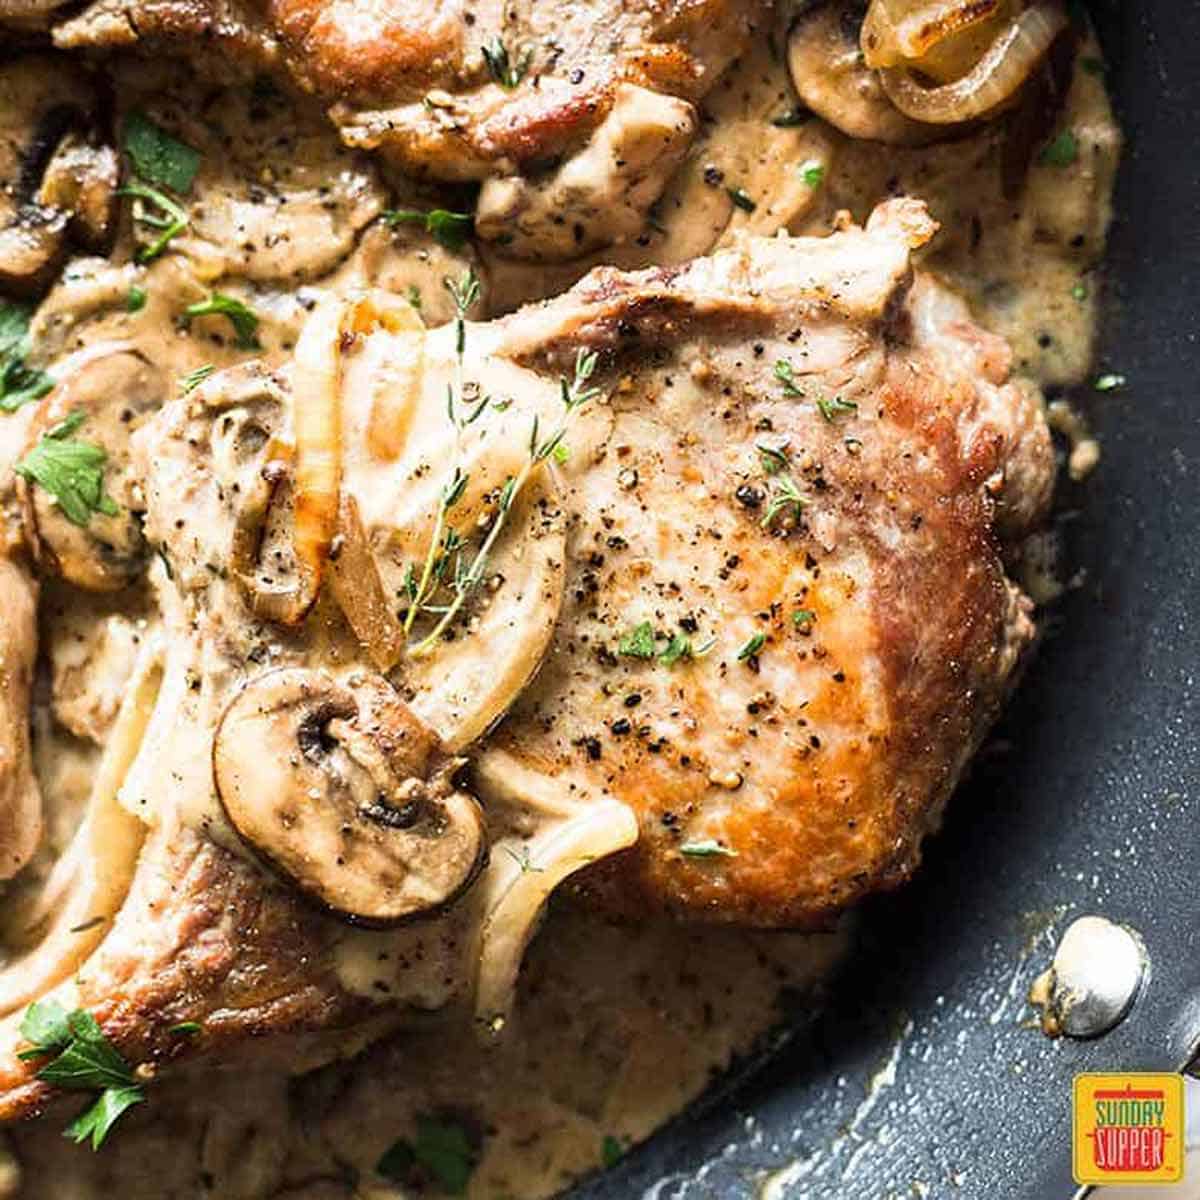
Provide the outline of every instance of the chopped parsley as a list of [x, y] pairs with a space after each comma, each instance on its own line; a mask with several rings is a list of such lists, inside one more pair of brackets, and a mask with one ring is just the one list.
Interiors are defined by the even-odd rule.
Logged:
[[658, 661], [667, 666], [671, 665], [683, 659], [690, 659], [702, 657], [712, 649], [716, 642], [716, 638], [711, 638], [697, 646], [693, 645], [691, 638], [686, 633], [676, 632], [671, 637], [666, 647], [657, 655]]
[[[426, 232], [448, 250], [456, 251], [462, 248], [466, 240], [473, 233], [473, 216], [468, 213], [460, 213], [438, 208], [427, 211], [408, 209], [388, 210], [382, 214], [385, 221], [391, 228], [403, 223], [422, 224]], [[419, 309], [419, 300], [414, 306]]]
[[766, 635], [760, 632], [750, 637], [737, 653], [737, 660], [743, 662], [756, 658], [764, 647], [766, 640]]
[[418, 1185], [421, 1177], [431, 1177], [449, 1195], [464, 1195], [476, 1164], [476, 1151], [462, 1126], [456, 1122], [418, 1116], [416, 1137], [411, 1141], [399, 1139], [378, 1159], [375, 1170], [383, 1178], [401, 1185]]
[[839, 414], [856, 413], [858, 407], [856, 402], [844, 400], [840, 397], [827, 398], [823, 397], [816, 401], [819, 410], [823, 418], [828, 422], [833, 422]]
[[481, 46], [481, 51], [492, 78], [506, 90], [512, 90], [516, 88], [527, 73], [533, 57], [533, 48], [525, 47], [516, 58], [511, 57], [509, 51], [500, 37], [496, 36], [491, 42]]
[[131, 286], [127, 294], [126, 301], [126, 310], [132, 314], [141, 310], [145, 307], [147, 300], [147, 295], [146, 290], [138, 286]]
[[199, 1034], [203, 1028], [200, 1023], [193, 1021], [185, 1021], [172, 1026], [168, 1030], [169, 1033], [176, 1036], [191, 1036]]
[[812, 624], [816, 618], [815, 614], [812, 610], [804, 609], [797, 609], [792, 614], [792, 620], [794, 625], [798, 628], [806, 628]]
[[55, 1056], [37, 1071], [37, 1078], [66, 1090], [98, 1092], [93, 1102], [68, 1124], [64, 1135], [79, 1143], [90, 1140], [93, 1150], [98, 1149], [119, 1117], [128, 1109], [145, 1098], [127, 1062], [107, 1038], [91, 1013], [79, 1008], [69, 1013], [52, 1000], [31, 1004], [21, 1023], [20, 1034], [31, 1046], [18, 1055], [24, 1060]]
[[804, 397], [805, 393], [796, 382], [792, 365], [787, 359], [780, 359], [775, 362], [774, 372], [776, 379], [780, 381], [783, 386], [784, 394], [793, 397]]
[[422, 298], [420, 289], [414, 284], [409, 286], [407, 293], [407, 300], [411, 307], [419, 314], [422, 309]]
[[211, 364], [204, 364], [185, 375], [180, 382], [180, 394], [184, 396], [188, 395], [193, 391], [206, 379], [214, 373], [215, 367]]
[[727, 187], [726, 191], [732, 202], [736, 207], [748, 213], [753, 213], [757, 207], [756, 203], [743, 187]]
[[45, 433], [32, 449], [14, 468], [17, 474], [38, 485], [55, 497], [65, 517], [77, 526], [86, 527], [94, 513], [116, 516], [121, 510], [104, 491], [103, 476], [107, 455], [104, 449], [91, 443], [75, 440], [71, 437], [85, 420], [85, 412], [77, 410]]
[[618, 644], [619, 653], [626, 656], [648, 660], [655, 656], [656, 651], [654, 630], [649, 621], [643, 621], [623, 635]]
[[685, 843], [680, 846], [680, 853], [686, 856], [696, 858], [737, 857], [737, 852], [712, 839], [703, 840]]
[[773, 447], [764, 443], [757, 443], [756, 448], [760, 457], [760, 463], [765, 474], [775, 475], [788, 467], [789, 461], [786, 447]]
[[570, 455], [570, 451], [568, 446], [560, 442], [553, 449], [552, 456], [555, 462], [560, 465], [565, 465], [569, 459]]
[[219, 315], [226, 316], [234, 328], [237, 348], [245, 350], [257, 350], [262, 348], [257, 336], [259, 317], [242, 302], [232, 297], [219, 293], [213, 293], [208, 299], [188, 306], [183, 313], [185, 324], [200, 316]]
[[1070, 166], [1078, 160], [1079, 146], [1078, 140], [1074, 133], [1066, 129], [1043, 148], [1038, 157], [1038, 165], [1062, 168]]
[[1087, 286], [1084, 282], [1078, 282], [1072, 288], [1071, 292], [1072, 296], [1076, 301], [1083, 302], [1089, 297], [1089, 290]]
[[53, 386], [53, 380], [46, 372], [26, 366], [25, 359], [30, 349], [28, 331], [32, 316], [32, 307], [23, 304], [0, 302], [0, 410], [10, 412], [47, 394]]
[[1103, 392], [1118, 390], [1124, 387], [1127, 382], [1126, 376], [1119, 373], [1107, 373], [1101, 375], [1094, 380], [1093, 387], [1096, 391]]
[[624, 1156], [624, 1148], [618, 1138], [612, 1135], [606, 1135], [603, 1139], [601, 1147], [601, 1159], [605, 1168], [611, 1168]]
[[199, 152], [172, 136], [140, 112], [134, 110], [125, 120], [123, 134], [123, 147], [138, 177], [148, 183], [166, 187], [179, 194], [185, 194], [190, 191], [201, 160]]
[[825, 179], [825, 166], [815, 160], [808, 160], [800, 165], [799, 172], [805, 185], [812, 189], [819, 188]]

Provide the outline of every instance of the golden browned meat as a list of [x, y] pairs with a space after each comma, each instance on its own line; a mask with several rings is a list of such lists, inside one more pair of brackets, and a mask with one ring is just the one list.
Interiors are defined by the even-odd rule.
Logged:
[[[148, 641], [113, 726], [52, 927], [0, 976], [2, 1115], [40, 1105], [45, 1093], [14, 1055], [19, 1006], [38, 993], [90, 1008], [131, 1061], [154, 1063], [261, 1039], [268, 1052], [296, 1035], [314, 1053], [370, 1033], [408, 1008], [433, 1009], [470, 994], [486, 1023], [505, 1011], [522, 954], [550, 892], [565, 881], [605, 910], [774, 927], [820, 924], [860, 896], [903, 880], [1011, 684], [1034, 630], [1028, 601], [1006, 575], [1003, 555], [1044, 513], [1054, 470], [1037, 396], [1008, 381], [1008, 348], [972, 324], [962, 303], [910, 267], [910, 252], [934, 233], [921, 204], [900, 199], [827, 239], [751, 238], [681, 268], [595, 272], [561, 299], [463, 329], [460, 364], [454, 323], [426, 332], [407, 305], [381, 293], [318, 305], [286, 370], [232, 367], [168, 404], [133, 437], [162, 622], [161, 642]], [[447, 421], [447, 387], [476, 413], [456, 428]], [[61, 929], [96, 911], [117, 914], [64, 940]], [[200, 1020], [203, 1032], [181, 1044], [171, 1027]]]

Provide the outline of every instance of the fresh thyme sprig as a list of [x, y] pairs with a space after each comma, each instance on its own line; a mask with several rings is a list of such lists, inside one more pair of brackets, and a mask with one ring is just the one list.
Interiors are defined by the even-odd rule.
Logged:
[[487, 404], [486, 396], [472, 408], [467, 407], [465, 376], [466, 315], [478, 298], [480, 291], [480, 282], [473, 269], [469, 268], [457, 282], [447, 279], [445, 285], [455, 305], [455, 329], [456, 369], [455, 382], [447, 387], [447, 412], [454, 430], [454, 440], [448, 477], [440, 492], [434, 528], [419, 580], [410, 592], [410, 604], [404, 623], [405, 634], [410, 633], [415, 619], [438, 582], [438, 561], [441, 554], [443, 569], [451, 550], [442, 546], [445, 534], [447, 514], [462, 499], [469, 477], [461, 466], [463, 432], [481, 415]]
[[[493, 549], [506, 523], [515, 501], [536, 469], [552, 456], [561, 444], [575, 415], [586, 404], [600, 395], [600, 388], [588, 384], [597, 366], [598, 354], [581, 349], [577, 352], [572, 381], [560, 380], [562, 407], [556, 427], [546, 436], [542, 436], [538, 416], [533, 419], [528, 445], [529, 455], [519, 474], [507, 479], [497, 495], [495, 515], [487, 535], [469, 565], [463, 569], [460, 555], [452, 584], [453, 598], [431, 631], [409, 651], [415, 658], [430, 652], [460, 612], [465, 602], [483, 580]], [[480, 402], [480, 412], [487, 402], [486, 398]]]

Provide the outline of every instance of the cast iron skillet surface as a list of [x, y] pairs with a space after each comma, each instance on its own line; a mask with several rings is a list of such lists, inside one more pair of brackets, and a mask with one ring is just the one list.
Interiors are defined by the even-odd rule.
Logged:
[[[1200, 96], [1200, 0], [1103, 1], [1093, 6], [1112, 66], [1112, 83], [1128, 144], [1118, 189], [1108, 268], [1107, 314], [1097, 367], [1129, 376], [1125, 390], [1082, 399], [1103, 443], [1103, 463], [1085, 485], [1063, 492], [1068, 561], [1086, 569], [1086, 581], [1049, 619], [1049, 636], [995, 739], [950, 807], [947, 822], [913, 885], [865, 909], [853, 953], [816, 1020], [799, 1013], [782, 1048], [715, 1087], [707, 1098], [611, 1171], [574, 1189], [572, 1200], [720, 1200], [756, 1196], [766, 1172], [795, 1163], [777, 1194], [790, 1200], [869, 1200], [917, 1196], [966, 1200], [1064, 1200], [1075, 1193], [1070, 1164], [1070, 1092], [1074, 1072], [1178, 1069], [1200, 1042], [1200, 715], [1195, 678], [1200, 666], [1200, 436], [1196, 296], [1200, 278], [1200, 171], [1194, 151]], [[1096, 911], [1139, 930], [1153, 967], [1131, 1016], [1116, 1031], [1092, 1043], [1050, 1042], [1029, 1028], [1025, 993], [1070, 919]]]

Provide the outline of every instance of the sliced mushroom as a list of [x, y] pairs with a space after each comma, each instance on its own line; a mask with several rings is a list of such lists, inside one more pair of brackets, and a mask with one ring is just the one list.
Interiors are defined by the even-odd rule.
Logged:
[[139, 576], [146, 562], [146, 546], [138, 519], [129, 507], [129, 436], [148, 414], [158, 409], [168, 393], [164, 373], [121, 344], [111, 344], [67, 360], [61, 382], [44, 400], [31, 425], [29, 447], [75, 411], [87, 414], [75, 437], [105, 451], [104, 488], [119, 508], [115, 516], [96, 511], [84, 527], [71, 522], [51, 494], [25, 479], [17, 480], [25, 532], [40, 570], [60, 576], [83, 589], [99, 592], [117, 591]]
[[811, 8], [799, 18], [789, 34], [788, 63], [792, 81], [802, 102], [821, 117], [850, 137], [903, 146], [919, 146], [943, 138], [946, 132], [901, 115], [885, 93], [877, 73], [864, 66], [859, 44], [859, 18], [854, 5], [846, 0], [837, 1]]
[[0, 291], [25, 297], [37, 295], [49, 284], [67, 251], [69, 238], [76, 235], [89, 249], [103, 249], [111, 224], [117, 177], [115, 156], [111, 150], [94, 149], [79, 131], [91, 130], [95, 99], [85, 75], [73, 64], [50, 55], [27, 55], [0, 68]]
[[487, 854], [482, 816], [476, 801], [451, 783], [457, 763], [441, 753], [435, 733], [416, 718], [382, 677], [362, 673], [343, 685], [322, 672], [289, 668], [267, 673], [250, 683], [230, 704], [217, 727], [213, 751], [213, 773], [218, 797], [232, 825], [255, 854], [322, 908], [353, 924], [382, 928], [436, 911], [452, 903], [475, 879]]

